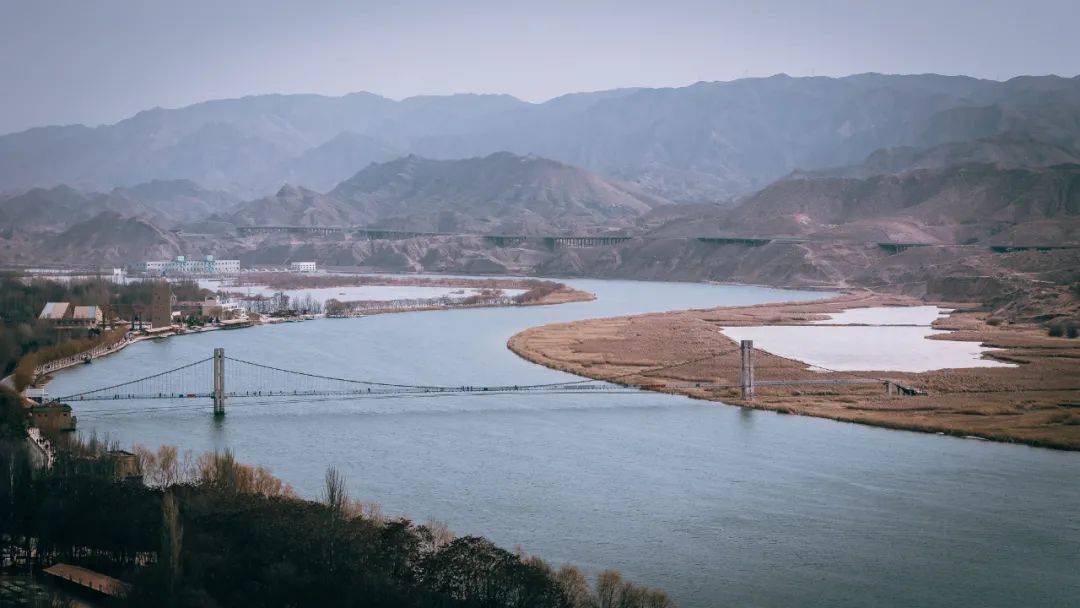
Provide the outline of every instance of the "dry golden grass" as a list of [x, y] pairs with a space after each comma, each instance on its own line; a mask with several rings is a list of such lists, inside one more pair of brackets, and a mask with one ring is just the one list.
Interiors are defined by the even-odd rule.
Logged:
[[[741, 402], [737, 389], [678, 388], [675, 393], [744, 406], [894, 428], [968, 436], [1068, 449], [1080, 448], [1080, 340], [1048, 337], [1042, 328], [1028, 324], [988, 324], [988, 313], [959, 311], [936, 323], [935, 328], [955, 330], [938, 338], [977, 341], [1002, 349], [991, 356], [1019, 364], [1015, 368], [952, 369], [918, 373], [888, 372], [813, 372], [802, 362], [756, 351], [755, 379], [760, 380], [886, 378], [927, 391], [926, 396], [886, 396], [883, 384], [820, 386], [759, 387], [753, 402]], [[823, 301], [684, 311], [554, 324], [527, 330], [512, 337], [507, 346], [524, 358], [549, 367], [596, 379], [614, 380], [654, 390], [671, 391], [663, 385], [672, 382], [715, 382], [737, 385], [740, 362], [736, 344], [718, 328], [737, 325], [802, 324], [851, 307], [922, 304], [907, 298], [858, 292]], [[648, 370], [686, 361], [698, 361], [652, 374]]]

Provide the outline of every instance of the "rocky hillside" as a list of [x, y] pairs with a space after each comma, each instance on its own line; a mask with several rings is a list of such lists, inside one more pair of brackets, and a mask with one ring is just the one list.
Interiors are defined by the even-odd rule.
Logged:
[[88, 197], [74, 189], [67, 186], [58, 186], [51, 188], [34, 188], [22, 193], [6, 197], [0, 197], [0, 226], [19, 232], [58, 230], [87, 217], [82, 208], [88, 203]]
[[1080, 242], [1080, 165], [1074, 164], [1049, 167], [1006, 168], [985, 164], [972, 164], [877, 175], [863, 179], [831, 177], [825, 178], [795, 177], [779, 181], [758, 192], [730, 211], [715, 209], [711, 214], [691, 213], [670, 217], [649, 233], [656, 236], [789, 236], [815, 239], [905, 243], [1054, 245]]
[[[113, 210], [125, 215], [142, 217], [164, 227], [170, 228], [188, 222], [198, 220], [215, 213], [226, 212], [240, 203], [240, 199], [236, 196], [223, 191], [206, 189], [189, 180], [180, 179], [176, 180], [154, 180], [129, 187], [113, 189], [106, 197], [96, 197], [102, 200], [98, 205], [107, 210]], [[123, 205], [124, 201], [129, 204], [126, 209]]]
[[10, 197], [0, 197], [0, 226], [23, 232], [57, 232], [106, 211], [114, 212], [125, 218], [140, 218], [166, 229], [205, 217], [210, 214], [228, 210], [239, 202], [237, 198], [224, 192], [207, 190], [187, 180], [155, 181], [124, 188], [116, 188], [108, 193], [84, 193], [65, 185], [48, 188], [36, 188]]
[[348, 203], [352, 208], [365, 211], [375, 218], [371, 225], [400, 229], [440, 232], [460, 232], [482, 234], [577, 234], [596, 233], [630, 226], [638, 216], [666, 202], [569, 165], [533, 156], [519, 156], [509, 153], [497, 153], [482, 158], [442, 161], [411, 156], [386, 163], [372, 165], [337, 186], [328, 196]]
[[299, 226], [347, 226], [368, 224], [375, 216], [362, 206], [351, 205], [332, 195], [325, 195], [307, 189], [285, 185], [274, 195], [246, 202], [238, 206], [232, 213], [222, 216], [213, 216], [211, 220], [219, 219], [237, 226], [260, 225]]
[[164, 231], [143, 219], [126, 217], [111, 211], [105, 211], [85, 221], [77, 223], [56, 236], [36, 244], [36, 259], [47, 262], [114, 264], [122, 265], [136, 260], [167, 259], [184, 252], [181, 243], [176, 236]]
[[805, 178], [817, 178], [840, 177], [863, 179], [881, 174], [900, 173], [916, 169], [940, 169], [958, 165], [973, 164], [989, 164], [1004, 168], [1043, 167], [1067, 164], [1080, 164], [1080, 151], [1063, 146], [1038, 140], [1030, 136], [1011, 133], [997, 136], [966, 141], [956, 141], [920, 149], [908, 146], [882, 149], [874, 152], [861, 163], [850, 166], [810, 172], [796, 171], [792, 177]]
[[404, 151], [376, 138], [349, 132], [344, 132], [284, 163], [279, 172], [280, 178], [289, 183], [301, 184], [305, 187], [322, 192], [329, 190], [355, 174], [359, 170], [373, 163], [385, 162], [407, 155]]
[[627, 89], [568, 95], [535, 105], [504, 95], [466, 95], [419, 97], [396, 101], [363, 92], [334, 98], [312, 95], [268, 95], [213, 101], [176, 109], [151, 109], [113, 125], [44, 127], [0, 137], [0, 192], [67, 184], [81, 189], [102, 191], [156, 179], [191, 179], [211, 189], [226, 189], [250, 199], [274, 192], [286, 181], [314, 189], [400, 151], [443, 160], [481, 156], [505, 150], [520, 154], [536, 154], [630, 183], [659, 196], [678, 201], [714, 202], [749, 193], [795, 170], [815, 170], [858, 163], [876, 150], [904, 146], [921, 149], [945, 143], [1016, 133], [1071, 150], [1080, 149], [1080, 78], [1023, 77], [1001, 82], [953, 76], [864, 74], [840, 78], [793, 78], [782, 75], [661, 89]]
[[985, 247], [919, 247], [895, 253], [871, 243], [844, 241], [779, 242], [766, 245], [722, 244], [684, 237], [640, 237], [613, 246], [549, 248], [539, 239], [512, 246], [498, 247], [478, 237], [446, 236], [374, 241], [347, 237], [306, 237], [271, 235], [235, 240], [223, 255], [240, 258], [244, 264], [282, 264], [293, 260], [314, 259], [326, 266], [361, 267], [383, 271], [515, 274], [533, 276], [621, 278], [647, 280], [721, 281], [794, 287], [836, 288], [861, 287], [957, 302], [993, 302], [996, 306], [1011, 307], [1017, 316], [1036, 316], [1050, 310], [1080, 312], [1074, 286], [1080, 281], [1080, 249], [999, 253]]

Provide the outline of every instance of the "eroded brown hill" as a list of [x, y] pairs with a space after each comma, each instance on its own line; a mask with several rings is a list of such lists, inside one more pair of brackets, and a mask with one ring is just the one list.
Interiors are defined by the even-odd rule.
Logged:
[[1004, 168], [984, 163], [873, 176], [866, 179], [838, 178], [797, 178], [781, 180], [750, 197], [737, 208], [718, 217], [716, 232], [749, 235], [782, 235], [867, 241], [914, 242], [952, 244], [1059, 244], [1080, 242], [1080, 164], [1035, 168]]
[[410, 156], [386, 163], [371, 165], [337, 186], [328, 196], [347, 202], [356, 208], [366, 210], [375, 217], [374, 225], [398, 229], [438, 232], [461, 232], [483, 234], [527, 234], [590, 233], [631, 226], [638, 216], [667, 201], [648, 195], [575, 167], [540, 157], [498, 153], [480, 158], [444, 161]]

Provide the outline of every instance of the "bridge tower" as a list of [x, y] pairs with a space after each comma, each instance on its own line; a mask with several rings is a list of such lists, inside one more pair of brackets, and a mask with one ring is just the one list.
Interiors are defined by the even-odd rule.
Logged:
[[753, 340], [741, 340], [740, 344], [741, 352], [741, 375], [740, 379], [741, 395], [743, 400], [752, 400], [754, 397], [754, 380], [753, 357]]
[[215, 417], [220, 417], [225, 415], [225, 379], [224, 368], [225, 360], [223, 348], [215, 348], [213, 359], [213, 412]]

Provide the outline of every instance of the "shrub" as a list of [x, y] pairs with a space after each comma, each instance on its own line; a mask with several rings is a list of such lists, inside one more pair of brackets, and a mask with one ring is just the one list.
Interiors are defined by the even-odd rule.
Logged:
[[26, 435], [27, 419], [27, 410], [23, 406], [21, 399], [17, 394], [0, 386], [0, 439], [16, 439], [21, 441]]
[[518, 295], [513, 298], [516, 304], [526, 304], [539, 302], [552, 293], [564, 287], [562, 284], [550, 281], [540, 281], [532, 280], [527, 283], [528, 287], [527, 291]]
[[987, 324], [991, 326], [998, 326], [1002, 325], [1003, 321], [1003, 319], [995, 317], [987, 319]]
[[20, 392], [31, 385], [36, 379], [36, 370], [38, 363], [38, 357], [35, 355], [28, 355], [21, 359], [13, 374], [13, 381], [16, 389]]
[[1047, 330], [1050, 337], [1065, 337], [1074, 339], [1080, 336], [1080, 324], [1075, 321], [1056, 321], [1048, 326]]

